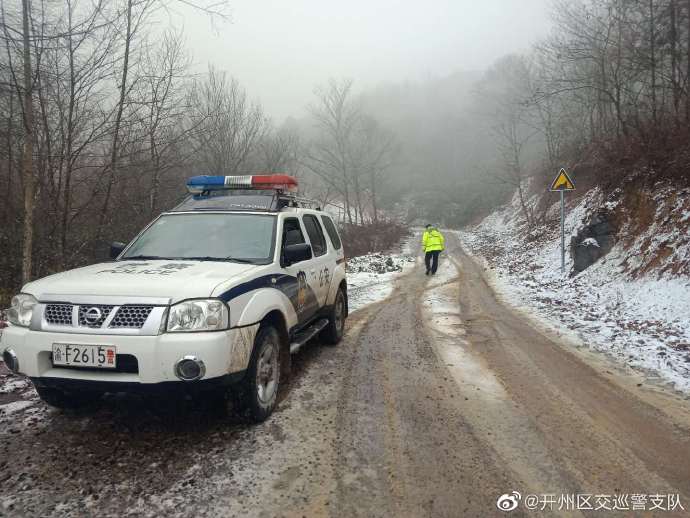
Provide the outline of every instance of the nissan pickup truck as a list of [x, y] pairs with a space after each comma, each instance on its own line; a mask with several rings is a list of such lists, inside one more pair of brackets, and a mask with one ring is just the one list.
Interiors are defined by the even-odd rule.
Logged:
[[188, 179], [189, 196], [177, 207], [158, 216], [128, 244], [112, 243], [110, 261], [58, 273], [25, 284], [6, 311], [8, 324], [0, 336], [0, 349], [9, 370], [29, 377], [41, 398], [51, 406], [66, 408], [82, 406], [100, 398], [105, 393], [133, 392], [171, 396], [205, 397], [214, 394], [230, 398], [254, 421], [265, 420], [276, 407], [277, 395], [288, 374], [291, 354], [317, 335], [324, 342], [335, 344], [341, 340], [348, 312], [344, 248], [331, 215], [296, 195], [297, 181], [286, 175], [252, 175], [248, 176], [199, 176]]

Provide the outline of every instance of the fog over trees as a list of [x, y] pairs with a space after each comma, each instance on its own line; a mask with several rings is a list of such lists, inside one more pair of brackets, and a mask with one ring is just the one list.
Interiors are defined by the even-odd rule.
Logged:
[[[233, 75], [210, 62], [206, 73], [192, 73], [192, 57], [181, 29], [153, 22], [176, 3], [150, 0], [2, 2], [0, 68], [0, 288], [15, 289], [23, 281], [91, 261], [103, 254], [106, 242], [131, 238], [141, 227], [180, 198], [184, 178], [193, 174], [225, 175], [277, 171], [299, 176], [305, 193], [339, 210], [344, 224], [365, 225], [391, 218], [460, 226], [480, 216], [517, 191], [524, 200], [527, 189], [546, 189], [546, 179], [560, 167], [579, 168], [604, 155], [644, 158], [652, 169], [656, 154], [687, 141], [690, 118], [690, 0], [558, 0], [552, 3], [553, 33], [527, 53], [506, 55], [482, 70], [462, 71], [460, 55], [457, 72], [446, 77], [361, 88], [357, 78], [326, 77], [315, 87], [307, 112], [278, 125]], [[226, 3], [200, 2], [193, 7], [219, 24], [227, 23]], [[530, 225], [544, 216], [524, 203], [523, 216]], [[599, 170], [590, 181], [607, 181], [606, 172]], [[526, 179], [537, 178], [530, 188]]]

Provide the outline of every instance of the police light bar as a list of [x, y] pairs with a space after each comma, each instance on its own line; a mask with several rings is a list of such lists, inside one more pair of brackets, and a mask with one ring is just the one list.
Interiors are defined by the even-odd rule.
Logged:
[[297, 191], [298, 184], [296, 178], [286, 175], [253, 175], [231, 176], [204, 176], [191, 177], [187, 182], [187, 188], [190, 193], [194, 194], [198, 194], [209, 191], [224, 190], [258, 190]]

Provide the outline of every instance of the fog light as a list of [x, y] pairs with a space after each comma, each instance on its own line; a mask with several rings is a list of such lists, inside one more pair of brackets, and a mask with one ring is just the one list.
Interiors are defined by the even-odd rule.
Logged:
[[202, 378], [205, 374], [205, 364], [201, 360], [194, 356], [185, 356], [175, 364], [175, 373], [177, 377], [184, 381], [194, 381]]
[[12, 372], [17, 373], [19, 372], [19, 365], [17, 357], [14, 351], [8, 348], [3, 353], [3, 360], [6, 365]]

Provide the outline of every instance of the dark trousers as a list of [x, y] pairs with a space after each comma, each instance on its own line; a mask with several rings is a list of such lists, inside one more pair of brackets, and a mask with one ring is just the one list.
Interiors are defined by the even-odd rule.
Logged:
[[441, 251], [435, 251], [425, 252], [425, 261], [426, 269], [427, 273], [431, 272], [433, 274], [437, 273], [438, 266], [438, 261]]

